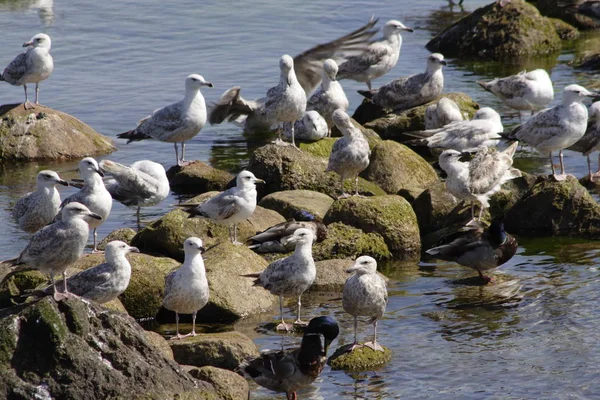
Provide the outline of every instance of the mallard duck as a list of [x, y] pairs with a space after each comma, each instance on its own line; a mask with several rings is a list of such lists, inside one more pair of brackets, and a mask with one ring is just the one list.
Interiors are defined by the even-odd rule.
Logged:
[[312, 214], [310, 212], [301, 210], [296, 212], [293, 218], [282, 223], [277, 224], [258, 234], [248, 239], [251, 243], [249, 248], [259, 253], [269, 253], [273, 252], [286, 253], [292, 251], [296, 245], [289, 240], [297, 229], [304, 228], [308, 229], [312, 231], [317, 242], [323, 241], [327, 236], [327, 227]]
[[[339, 334], [339, 327], [334, 318], [327, 316], [312, 318], [306, 329], [299, 349], [284, 351], [268, 351], [261, 354], [258, 358], [241, 364], [239, 370], [246, 378], [254, 380], [259, 385], [276, 392], [285, 392], [288, 400], [297, 400], [296, 390], [309, 385], [318, 377], [326, 363], [328, 347]], [[321, 337], [325, 338], [323, 343]]]
[[511, 259], [517, 251], [518, 243], [516, 239], [505, 231], [502, 219], [496, 217], [487, 229], [480, 228], [471, 231], [467, 234], [454, 240], [448, 244], [435, 247], [426, 251], [426, 253], [439, 259], [455, 262], [459, 264], [476, 270], [482, 280], [486, 283], [490, 282], [491, 278], [483, 274], [483, 271], [491, 270], [502, 265]]

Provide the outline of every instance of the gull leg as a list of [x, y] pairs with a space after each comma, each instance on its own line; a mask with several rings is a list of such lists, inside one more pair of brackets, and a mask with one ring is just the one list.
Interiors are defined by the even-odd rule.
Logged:
[[368, 78], [366, 82], [366, 83], [368, 87], [368, 90], [372, 90], [372, 87], [371, 82]]
[[36, 104], [39, 104], [39, 83], [36, 83], [36, 89], [35, 87], [36, 92], [36, 96], [35, 101]]
[[294, 329], [292, 324], [287, 324], [284, 322], [283, 315], [283, 296], [279, 295], [280, 312], [281, 322], [276, 328], [277, 331], [284, 331], [288, 332]]
[[34, 105], [29, 102], [28, 97], [27, 90], [27, 86], [28, 85], [24, 84], [25, 98], [24, 108], [25, 110], [34, 109], [35, 107]]
[[359, 179], [358, 174], [355, 179], [355, 196], [364, 197], [359, 194]]
[[383, 352], [385, 351], [382, 346], [379, 345], [376, 340], [377, 330], [377, 321], [376, 319], [373, 323], [374, 331], [373, 336], [373, 340], [374, 341], [365, 343], [364, 346], [368, 347], [375, 351], [379, 351]]
[[76, 294], [68, 292], [67, 285], [67, 274], [66, 270], [62, 272], [63, 277], [64, 289], [64, 294], [63, 294], [65, 298], [80, 298]]
[[181, 166], [180, 160], [179, 158], [177, 142], [175, 142], [174, 145], [176, 156], [176, 165]]
[[232, 243], [236, 245], [240, 245], [243, 243], [238, 242], [237, 237], [237, 223], [234, 223], [233, 226], [233, 239]]
[[343, 176], [340, 175], [340, 179], [341, 191], [342, 193], [339, 197], [338, 195], [338, 199], [343, 199], [351, 197], [350, 195], [345, 192], [344, 187], [344, 180]]
[[57, 302], [65, 298], [65, 297], [61, 292], [60, 294], [57, 288], [53, 273], [48, 274], [50, 275], [51, 282], [54, 289], [54, 294], [53, 296], [55, 300]]
[[195, 326], [197, 311], [192, 314], [192, 330], [190, 335], [193, 337], [197, 335], [195, 331]]
[[282, 125], [280, 129], [279, 126], [277, 130], [278, 136], [278, 137], [275, 141], [271, 142], [273, 143], [280, 146], [287, 146], [288, 144], [282, 138], [282, 133], [286, 128], [286, 123], [282, 123]]
[[[590, 171], [590, 181], [595, 181], [600, 175], [600, 152], [598, 155], [598, 170], [597, 172], [592, 174]], [[589, 154], [588, 157], [588, 167], [590, 163], [589, 162]]]
[[291, 124], [290, 122], [291, 128], [291, 132], [292, 146], [297, 149], [299, 150], [295, 143], [294, 132], [294, 122], [292, 122]]
[[[178, 161], [178, 166], [182, 167], [186, 166], [190, 164], [190, 162], [186, 161], [185, 160], [185, 142], [181, 142], [181, 146], [182, 154], [181, 160]], [[176, 142], [175, 145], [176, 146], [177, 146]]]
[[93, 247], [92, 254], [103, 254], [104, 252], [105, 251], [98, 250], [97, 247], [97, 228], [94, 228], [93, 235]]
[[357, 316], [354, 316], [354, 342], [346, 347], [344, 350], [346, 352], [351, 352], [356, 349], [364, 346], [360, 344], [359, 345], [357, 338], [357, 333], [358, 321]]
[[[554, 177], [555, 180], [558, 181], [562, 181], [566, 180], [567, 174], [566, 176], [564, 165], [563, 157], [563, 153], [562, 149], [560, 150], [559, 151], [559, 157], [561, 170], [561, 174], [558, 174], [554, 173]], [[554, 172], [554, 168], [553, 167], [553, 172]]]
[[301, 317], [301, 295], [299, 295], [298, 298], [297, 307], [298, 305], [297, 314], [297, 318], [294, 322], [294, 324], [303, 325], [307, 325], [307, 323], [302, 321], [300, 315]]

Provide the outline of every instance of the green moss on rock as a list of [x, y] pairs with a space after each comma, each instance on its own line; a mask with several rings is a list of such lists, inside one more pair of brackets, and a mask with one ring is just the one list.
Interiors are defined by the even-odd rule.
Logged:
[[337, 258], [355, 258], [362, 255], [369, 255], [378, 260], [390, 259], [392, 255], [383, 237], [379, 234], [374, 232], [368, 233], [363, 232], [361, 229], [346, 225], [340, 222], [335, 222], [328, 225], [328, 234], [326, 239], [320, 243], [313, 244], [313, 257], [316, 261]]
[[213, 385], [221, 399], [226, 400], [245, 400], [249, 398], [249, 389], [248, 382], [240, 375], [228, 370], [210, 366], [200, 367], [201, 368], [192, 367], [188, 367], [188, 373], [196, 379], [207, 382]]
[[334, 144], [337, 138], [324, 138], [318, 141], [310, 142], [300, 143], [299, 147], [302, 151], [315, 156], [320, 157], [329, 158]]
[[200, 161], [194, 161], [184, 167], [176, 166], [172, 166], [167, 172], [167, 176], [172, 190], [178, 193], [198, 194], [210, 191], [224, 191], [227, 187], [230, 181], [236, 177], [233, 174], [213, 167]]
[[559, 37], [563, 40], [572, 40], [576, 39], [581, 35], [577, 28], [566, 22], [560, 19], [554, 18], [549, 18], [553, 25]]
[[306, 190], [292, 190], [272, 193], [264, 197], [259, 203], [260, 206], [276, 211], [287, 219], [293, 218], [294, 214], [298, 211], [304, 210], [310, 212], [318, 218], [322, 219], [333, 202], [333, 198], [322, 193]]
[[328, 362], [333, 370], [358, 371], [370, 370], [381, 366], [391, 361], [392, 355], [392, 351], [389, 349], [384, 347], [384, 352], [373, 350], [367, 347], [360, 347], [350, 352], [345, 352], [345, 345], [337, 350], [329, 359]]
[[106, 236], [101, 241], [98, 245], [98, 249], [103, 251], [108, 243], [112, 241], [117, 241], [115, 240], [126, 242], [124, 243], [130, 244], [132, 239], [136, 235], [136, 231], [130, 228], [121, 228], [113, 231]]

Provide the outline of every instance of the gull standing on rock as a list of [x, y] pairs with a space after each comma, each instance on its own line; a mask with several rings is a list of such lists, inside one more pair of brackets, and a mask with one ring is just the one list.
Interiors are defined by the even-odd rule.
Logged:
[[[191, 74], [185, 80], [185, 95], [183, 100], [156, 110], [150, 115], [138, 122], [138, 126], [134, 129], [117, 135], [117, 137], [128, 139], [128, 143], [139, 140], [148, 139], [154, 139], [165, 142], [173, 142], [176, 154], [177, 165], [182, 166], [186, 165], [185, 158], [185, 142], [196, 136], [205, 125], [207, 118], [205, 99], [199, 89], [203, 86], [213, 87], [212, 83], [206, 81], [201, 75]], [[178, 153], [177, 143], [181, 143], [181, 159]]]
[[447, 97], [442, 97], [438, 102], [427, 107], [425, 114], [425, 129], [428, 130], [441, 128], [451, 123], [463, 121], [463, 116], [461, 111], [457, 104], [451, 99]]
[[323, 68], [323, 76], [321, 86], [309, 99], [307, 103], [307, 110], [313, 110], [318, 112], [326, 121], [328, 129], [328, 136], [331, 136], [331, 129], [334, 124], [332, 116], [333, 112], [338, 109], [347, 110], [349, 106], [349, 102], [341, 85], [337, 80], [338, 67], [335, 61], [331, 59], [327, 59], [324, 63]]
[[59, 191], [54, 187], [57, 183], [68, 187], [68, 183], [60, 178], [56, 172], [49, 170], [45, 170], [38, 173], [37, 178], [37, 190], [26, 194], [19, 199], [12, 210], [13, 217], [17, 220], [19, 228], [30, 233], [34, 233], [52, 221], [58, 212], [61, 203]]
[[358, 174], [369, 166], [370, 148], [368, 142], [360, 130], [355, 126], [346, 112], [339, 109], [333, 113], [333, 120], [339, 130], [343, 133], [343, 137], [339, 139], [334, 143], [326, 171], [333, 171], [340, 175], [341, 187], [342, 195], [338, 198], [346, 198], [351, 196], [344, 192], [344, 183], [345, 179], [355, 177], [355, 195], [359, 195], [358, 184]]
[[338, 79], [351, 79], [360, 82], [366, 82], [369, 90], [372, 90], [371, 81], [380, 77], [388, 73], [396, 64], [399, 58], [402, 42], [401, 31], [413, 32], [414, 31], [400, 22], [395, 20], [390, 20], [384, 25], [383, 32], [383, 39], [372, 43], [362, 54], [348, 58], [348, 60], [339, 66]]
[[588, 116], [588, 123], [586, 131], [582, 138], [569, 148], [569, 150], [581, 152], [587, 159], [588, 170], [590, 181], [596, 180], [600, 175], [600, 153], [598, 156], [598, 170], [596, 173], [592, 173], [590, 158], [589, 156], [592, 152], [600, 150], [600, 101], [596, 101], [588, 109], [589, 118]]
[[[317, 111], [307, 111], [301, 119], [294, 124], [294, 134], [296, 139], [307, 141], [317, 141], [327, 136], [328, 136], [329, 129], [325, 120]], [[284, 136], [291, 140], [291, 130], [284, 130]]]
[[508, 106], [519, 111], [519, 117], [525, 111], [529, 115], [535, 110], [540, 110], [546, 107], [554, 99], [554, 92], [552, 82], [547, 72], [543, 69], [537, 69], [529, 72], [523, 71], [518, 74], [502, 78], [496, 78], [488, 82], [476, 81], [481, 87], [497, 96]]
[[[566, 87], [562, 94], [562, 103], [556, 106], [536, 114], [523, 124], [517, 127], [509, 134], [507, 138], [521, 141], [533, 147], [541, 153], [549, 156], [553, 176], [558, 181], [565, 180], [567, 176], [565, 172], [563, 157], [563, 149], [567, 148], [576, 143], [586, 132], [588, 116], [587, 108], [582, 103], [585, 97], [593, 97], [593, 94], [580, 85], [573, 84]], [[556, 174], [555, 168], [552, 158], [552, 151], [559, 150], [561, 174]]]
[[[63, 200], [60, 207], [63, 208], [68, 204], [74, 202], [79, 202], [101, 217], [102, 218], [90, 221], [90, 228], [93, 228], [93, 253], [99, 252], [97, 249], [97, 229], [109, 216], [112, 206], [112, 198], [105, 186], [102, 178], [104, 175], [100, 169], [97, 161], [89, 156], [79, 162], [79, 172], [85, 184], [82, 189]], [[54, 220], [60, 220], [62, 215], [59, 211]]]
[[196, 217], [208, 218], [213, 222], [219, 224], [229, 225], [229, 234], [231, 242], [235, 244], [242, 244], [237, 241], [237, 224], [249, 218], [253, 213], [256, 207], [257, 198], [256, 183], [265, 183], [264, 180], [256, 178], [252, 172], [244, 170], [237, 175], [236, 182], [236, 186], [225, 191], [199, 204], [180, 204], [176, 206], [181, 208], [189, 214], [189, 218]]
[[[125, 255], [131, 252], [140, 253], [136, 247], [132, 247], [121, 241], [111, 241], [106, 245], [105, 256], [105, 262], [85, 270], [74, 275], [69, 278], [69, 293], [102, 304], [114, 300], [127, 289], [131, 276], [131, 266]], [[29, 294], [35, 296], [46, 295], [50, 295], [54, 293], [54, 286], [50, 286], [40, 291], [34, 290]], [[64, 292], [60, 289], [62, 280], [56, 283], [59, 294]]]
[[442, 94], [444, 82], [442, 67], [447, 64], [442, 54], [434, 53], [429, 56], [427, 60], [427, 70], [423, 73], [396, 79], [376, 90], [360, 90], [357, 92], [370, 100], [381, 108], [397, 110], [412, 108], [429, 102], [434, 100]]
[[358, 316], [366, 316], [371, 318], [370, 323], [374, 325], [373, 342], [368, 342], [363, 345], [377, 351], [385, 351], [376, 341], [377, 328], [377, 321], [383, 317], [386, 307], [388, 298], [387, 289], [385, 281], [377, 272], [377, 265], [376, 260], [369, 256], [362, 256], [357, 258], [353, 266], [345, 271], [349, 273], [355, 272], [356, 273], [346, 280], [343, 290], [342, 304], [345, 311], [354, 317], [354, 343], [348, 347], [348, 352], [362, 346], [358, 344], [357, 335]]
[[[267, 119], [279, 123], [283, 123], [283, 129], [289, 128], [291, 132], [291, 140], [292, 146], [296, 147], [294, 139], [294, 126], [295, 122], [303, 117], [307, 105], [306, 93], [298, 81], [294, 69], [294, 62], [291, 56], [285, 55], [280, 58], [280, 81], [278, 85], [268, 90], [263, 112]], [[285, 144], [281, 138], [281, 129], [279, 135], [275, 143], [279, 145]]]
[[275, 329], [289, 331], [294, 327], [285, 323], [283, 317], [283, 297], [298, 297], [298, 304], [297, 318], [294, 324], [304, 324], [301, 320], [301, 296], [312, 284], [316, 276], [316, 269], [312, 254], [312, 246], [314, 238], [314, 234], [311, 230], [304, 228], [296, 230], [288, 242], [296, 244], [295, 250], [292, 255], [282, 259], [277, 260], [272, 263], [261, 273], [242, 275], [246, 277], [257, 278], [254, 282], [254, 286], [261, 286], [268, 290], [272, 294], [279, 296], [281, 322]]
[[[209, 295], [209, 290], [204, 263], [202, 256], [205, 250], [203, 246], [202, 240], [196, 237], [191, 237], [185, 240], [184, 245], [185, 259], [183, 264], [176, 270], [168, 274], [165, 279], [165, 286], [163, 302], [164, 307], [176, 313], [176, 336], [171, 339], [180, 339], [190, 336], [196, 336], [195, 325], [197, 311], [201, 309], [208, 303]], [[192, 332], [186, 335], [179, 334], [179, 313], [184, 314], [192, 314]]]
[[102, 160], [99, 165], [102, 170], [111, 175], [104, 183], [106, 188], [113, 198], [127, 206], [133, 206], [138, 208], [136, 214], [138, 225], [140, 222], [140, 207], [156, 205], [165, 199], [168, 195], [170, 191], [170, 185], [164, 168], [161, 164], [148, 160], [142, 160], [134, 162], [131, 166], [124, 165], [108, 160]]
[[496, 146], [501, 138], [503, 127], [500, 116], [496, 111], [488, 107], [484, 107], [476, 112], [472, 120], [455, 122], [447, 125], [441, 128], [417, 132], [406, 132], [406, 135], [422, 138], [405, 142], [410, 145], [421, 146], [427, 146], [431, 148], [452, 149], [458, 151], [471, 151], [480, 146]]
[[49, 52], [51, 48], [51, 40], [49, 36], [40, 32], [34, 36], [30, 41], [23, 44], [23, 47], [29, 47], [25, 52], [18, 55], [4, 70], [0, 77], [0, 81], [5, 81], [15, 86], [24, 86], [25, 96], [25, 101], [24, 105], [25, 109], [36, 108], [28, 101], [27, 88], [27, 83], [36, 83], [36, 96], [35, 103], [39, 105], [39, 82], [49, 78], [54, 69], [53, 59]]
[[468, 224], [476, 223], [474, 210], [476, 201], [481, 204], [478, 220], [480, 222], [484, 208], [489, 208], [489, 198], [495, 193], [500, 190], [502, 185], [507, 181], [522, 176], [518, 169], [512, 168], [513, 158], [519, 142], [515, 142], [501, 153], [492, 148], [481, 146], [478, 151], [470, 162], [460, 162], [461, 153], [454, 150], [446, 150], [440, 155], [439, 160], [440, 167], [447, 173], [446, 186], [449, 192], [458, 199], [463, 201], [472, 202], [471, 212], [473, 221]]
[[[89, 218], [96, 220], [102, 220], [101, 216], [92, 212], [84, 204], [73, 202], [64, 207], [61, 212], [62, 219], [44, 227], [34, 234], [26, 247], [16, 259], [4, 261], [11, 262], [13, 266], [25, 264], [49, 276], [54, 290], [54, 298], [58, 301], [68, 296], [66, 269], [77, 260], [82, 254], [89, 236]], [[63, 273], [64, 287], [63, 293], [57, 292], [54, 275]]]

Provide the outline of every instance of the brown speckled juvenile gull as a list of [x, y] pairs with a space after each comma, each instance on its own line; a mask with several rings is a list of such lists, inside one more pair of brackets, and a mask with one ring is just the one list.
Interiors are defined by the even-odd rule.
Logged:
[[19, 199], [12, 210], [12, 215], [17, 220], [19, 228], [27, 232], [34, 233], [52, 221], [58, 212], [61, 203], [59, 191], [54, 187], [57, 183], [68, 187], [68, 183], [60, 178], [56, 172], [49, 170], [45, 170], [38, 173], [37, 178], [37, 190], [26, 194]]
[[[177, 165], [181, 166], [185, 165], [185, 142], [196, 136], [205, 125], [207, 118], [206, 104], [200, 88], [204, 86], [213, 87], [213, 84], [205, 80], [201, 75], [191, 74], [185, 80], [185, 97], [180, 101], [156, 110], [150, 115], [139, 121], [135, 129], [117, 135], [117, 137], [128, 139], [128, 142], [146, 139], [155, 139], [160, 141], [174, 143]], [[181, 143], [181, 159], [179, 156], [177, 143]]]
[[328, 129], [328, 136], [330, 136], [331, 129], [334, 124], [332, 115], [335, 110], [340, 109], [344, 111], [348, 110], [349, 102], [342, 87], [336, 78], [338, 70], [338, 66], [334, 60], [329, 59], [324, 62], [323, 69], [323, 77], [321, 86], [309, 99], [307, 103], [307, 110], [313, 110], [318, 112], [326, 121]]
[[387, 289], [385, 281], [377, 272], [377, 263], [371, 256], [362, 256], [357, 258], [353, 266], [345, 271], [349, 273], [355, 272], [356, 273], [346, 280], [343, 291], [342, 304], [345, 311], [354, 317], [354, 343], [346, 350], [351, 351], [360, 346], [357, 339], [357, 316], [364, 316], [371, 317], [370, 321], [373, 325], [374, 329], [372, 342], [365, 343], [364, 346], [369, 347], [376, 351], [385, 351], [376, 341], [377, 321], [383, 317], [386, 307], [388, 298]]
[[590, 158], [589, 156], [592, 152], [600, 150], [600, 101], [596, 101], [588, 109], [589, 118], [588, 116], [588, 123], [586, 131], [582, 138], [568, 149], [571, 150], [580, 152], [587, 157], [588, 170], [590, 179], [592, 181], [596, 180], [600, 175], [600, 153], [598, 156], [598, 170], [596, 173], [592, 173]]
[[[202, 254], [205, 250], [203, 246], [202, 240], [196, 237], [191, 237], [185, 240], [184, 245], [185, 259], [183, 264], [176, 270], [168, 274], [165, 279], [165, 286], [163, 302], [164, 307], [176, 313], [176, 336], [171, 339], [180, 339], [189, 336], [195, 336], [195, 323], [197, 311], [201, 309], [207, 304], [209, 297], [209, 288]], [[192, 314], [192, 332], [186, 335], [179, 334], [179, 313], [184, 314]]]
[[18, 55], [4, 70], [0, 77], [0, 81], [5, 81], [15, 86], [24, 86], [25, 96], [25, 109], [35, 108], [29, 101], [27, 93], [27, 83], [36, 83], [36, 96], [35, 103], [38, 104], [39, 98], [39, 83], [49, 77], [54, 70], [53, 59], [49, 52], [51, 48], [51, 40], [49, 36], [40, 32], [34, 36], [30, 41], [23, 44], [23, 47], [29, 47], [27, 51]]
[[425, 114], [425, 129], [428, 130], [441, 128], [449, 124], [456, 122], [463, 121], [463, 116], [461, 111], [457, 104], [451, 99], [447, 97], [442, 97], [438, 102], [427, 107]]
[[442, 66], [447, 64], [442, 54], [434, 53], [429, 56], [427, 60], [427, 70], [423, 73], [396, 79], [387, 84], [383, 85], [379, 89], [366, 91], [360, 90], [358, 92], [367, 98], [371, 99], [373, 103], [385, 109], [407, 109], [427, 103], [434, 100], [439, 97], [443, 90], [444, 82]]

